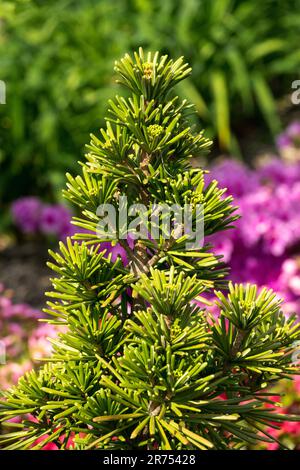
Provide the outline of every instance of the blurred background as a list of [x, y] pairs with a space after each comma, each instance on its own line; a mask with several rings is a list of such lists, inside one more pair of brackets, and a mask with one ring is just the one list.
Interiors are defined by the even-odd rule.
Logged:
[[[249, 281], [275, 288], [285, 300], [285, 314], [300, 313], [300, 0], [108, 0], [0, 0], [0, 82], [5, 84], [6, 95], [0, 106], [0, 316], [1, 342], [6, 345], [7, 363], [0, 366], [0, 387], [4, 388], [9, 386], [40, 357], [50, 353], [46, 337], [53, 337], [57, 332], [54, 327], [36, 323], [45, 304], [44, 292], [49, 286], [49, 273], [46, 267], [47, 248], [57, 246], [58, 240], [74, 233], [70, 221], [73, 209], [62, 200], [61, 191], [65, 183], [65, 172], [77, 173], [90, 133], [96, 133], [103, 124], [108, 99], [121, 91], [115, 83], [113, 68], [115, 60], [141, 46], [146, 50], [159, 50], [175, 58], [183, 54], [193, 68], [193, 75], [177, 87], [177, 94], [194, 102], [198, 113], [196, 125], [215, 141], [212, 151], [206, 162], [200, 162], [212, 171], [207, 179], [217, 178], [235, 198], [242, 218], [236, 228], [211, 240], [230, 266], [232, 280]], [[300, 412], [300, 380], [284, 385], [281, 390], [274, 390], [274, 394], [283, 393], [283, 411]], [[281, 429], [272, 432], [281, 437], [291, 449], [300, 448], [300, 429], [297, 423], [285, 423]]]

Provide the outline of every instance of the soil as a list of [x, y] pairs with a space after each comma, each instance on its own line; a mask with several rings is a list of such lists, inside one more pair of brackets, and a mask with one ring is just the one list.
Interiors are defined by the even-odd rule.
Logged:
[[48, 251], [49, 246], [42, 242], [24, 242], [20, 244], [14, 244], [0, 250], [0, 284], [3, 284], [6, 290], [9, 290], [12, 297], [15, 303], [26, 303], [35, 308], [41, 308], [45, 306], [46, 298], [44, 294], [51, 286], [49, 279], [53, 274], [50, 269], [46, 266], [46, 262], [49, 258]]

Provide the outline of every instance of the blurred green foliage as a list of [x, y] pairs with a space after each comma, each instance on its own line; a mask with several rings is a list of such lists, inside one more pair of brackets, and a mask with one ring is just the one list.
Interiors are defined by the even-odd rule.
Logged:
[[202, 125], [208, 128], [208, 136], [217, 136], [220, 148], [226, 150], [234, 148], [235, 140], [232, 131], [246, 116], [259, 117], [274, 135], [280, 127], [275, 98], [290, 92], [291, 81], [296, 78], [300, 63], [299, 37], [300, 23], [300, 0], [82, 0], [0, 0], [0, 78], [7, 84], [7, 105], [0, 105], [0, 200], [8, 201], [21, 194], [46, 194], [52, 199], [63, 182], [65, 169], [72, 169], [82, 154], [90, 132], [98, 132], [107, 98], [118, 91], [111, 75], [114, 59], [141, 45], [146, 49], [159, 49], [175, 57], [184, 54], [194, 68], [192, 78], [176, 91], [195, 102]]

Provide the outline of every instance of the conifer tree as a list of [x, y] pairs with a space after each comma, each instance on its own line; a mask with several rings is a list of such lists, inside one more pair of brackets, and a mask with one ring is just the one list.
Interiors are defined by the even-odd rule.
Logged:
[[[205, 170], [190, 166], [190, 159], [205, 154], [211, 143], [188, 123], [195, 112], [192, 105], [174, 95], [173, 87], [192, 72], [182, 57], [175, 61], [158, 53], [145, 55], [141, 49], [132, 57], [127, 54], [115, 66], [119, 83], [127, 88], [127, 97], [117, 96], [109, 102], [107, 125], [98, 137], [92, 135], [81, 176], [67, 176], [66, 198], [79, 207], [80, 215], [72, 221], [84, 230], [60, 245], [59, 253], [49, 252], [54, 260], [49, 264], [55, 274], [47, 310], [49, 323], [66, 326], [66, 331], [53, 340], [53, 354], [39, 370], [26, 373], [11, 390], [3, 393], [0, 412], [4, 431], [1, 445], [8, 449], [40, 449], [51, 441], [64, 450], [71, 436], [76, 449], [170, 449], [240, 449], [259, 441], [272, 442], [274, 438], [267, 432], [267, 427], [276, 427], [284, 420], [297, 420], [297, 416], [288, 416], [277, 413], [270, 386], [283, 378], [290, 378], [299, 371], [292, 360], [296, 342], [300, 340], [300, 329], [294, 318], [286, 319], [281, 310], [281, 303], [272, 291], [264, 289], [258, 292], [254, 285], [233, 285], [226, 282], [227, 272], [220, 256], [215, 255], [208, 236], [229, 228], [237, 217], [231, 196], [227, 197], [216, 181], [205, 184]], [[149, 216], [158, 204], [190, 206], [194, 221], [203, 218], [204, 243], [190, 247], [191, 232], [177, 234], [182, 227], [171, 220], [169, 237], [164, 236], [164, 219], [159, 219], [159, 237], [126, 237], [120, 223], [113, 241], [125, 250], [127, 259], [113, 258], [103, 243], [107, 238], [99, 229], [99, 207], [105, 204], [119, 212], [125, 195], [129, 206], [139, 204], [147, 208], [145, 216]], [[211, 315], [206, 295], [214, 292], [219, 315]], [[197, 204], [203, 206], [203, 213], [196, 215]], [[12, 417], [20, 417], [20, 422], [11, 423]]]

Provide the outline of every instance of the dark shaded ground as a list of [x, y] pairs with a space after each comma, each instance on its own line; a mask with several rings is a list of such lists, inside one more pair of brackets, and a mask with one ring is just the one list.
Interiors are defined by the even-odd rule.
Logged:
[[47, 245], [41, 242], [34, 242], [30, 241], [21, 244], [11, 245], [5, 248], [0, 251], [0, 283], [4, 284], [5, 288], [13, 291], [12, 296], [15, 303], [27, 303], [36, 308], [41, 308], [45, 305], [46, 299], [44, 292], [48, 290], [51, 285], [49, 279], [53, 274], [50, 269], [46, 266], [46, 262], [49, 258]]

